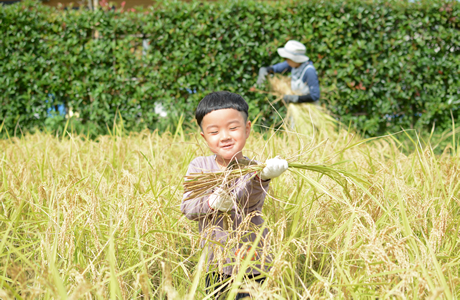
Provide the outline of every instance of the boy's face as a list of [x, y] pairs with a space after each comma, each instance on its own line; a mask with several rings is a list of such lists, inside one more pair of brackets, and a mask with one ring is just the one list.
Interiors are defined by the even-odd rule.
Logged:
[[234, 109], [222, 109], [213, 111], [204, 116], [201, 123], [202, 130], [201, 134], [207, 143], [212, 152], [216, 154], [221, 163], [227, 164], [234, 158], [241, 159], [243, 156], [242, 151], [245, 145], [245, 143], [250, 134], [251, 125], [250, 121], [245, 122], [244, 114]]

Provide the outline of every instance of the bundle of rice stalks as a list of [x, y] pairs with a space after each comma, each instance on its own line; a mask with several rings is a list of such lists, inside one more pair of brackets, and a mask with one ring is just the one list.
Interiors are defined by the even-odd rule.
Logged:
[[284, 95], [300, 95], [299, 93], [295, 93], [291, 88], [291, 78], [286, 76], [278, 75], [280, 74], [274, 74], [276, 75], [268, 77], [268, 81], [270, 88], [270, 93], [277, 97], [281, 99]]
[[311, 136], [318, 133], [322, 138], [335, 138], [338, 134], [338, 130], [337, 130], [339, 122], [331, 116], [323, 111], [323, 110], [320, 106], [304, 103], [298, 104], [289, 104], [288, 106], [286, 118], [286, 125], [287, 129], [304, 135]]
[[[209, 173], [192, 173], [185, 177], [184, 186], [185, 193], [190, 193], [186, 200], [196, 199], [210, 193], [213, 189], [218, 187], [230, 189], [234, 186], [236, 180], [248, 174], [253, 174], [253, 176], [262, 171], [266, 165], [264, 164], [257, 164], [256, 162], [245, 159], [234, 160], [224, 171]], [[293, 162], [288, 163], [288, 168], [291, 172], [298, 173], [298, 170], [304, 170], [316, 172], [326, 176], [330, 178], [344, 188], [345, 193], [348, 194], [347, 189], [347, 184], [351, 182], [357, 182], [366, 184], [367, 182], [354, 174], [347, 171], [335, 168], [331, 165], [311, 164], [305, 164]]]
[[[324, 110], [321, 106], [304, 103], [300, 103], [296, 104], [288, 104], [288, 109], [286, 118], [287, 122], [287, 128], [286, 129], [294, 131], [298, 133], [310, 136], [314, 134], [319, 133], [326, 137], [336, 136], [337, 132], [338, 122], [326, 112]], [[289, 77], [276, 74], [268, 78], [270, 92], [268, 92], [278, 98], [274, 101], [276, 102], [282, 100], [284, 95], [301, 95], [291, 90], [291, 79]]]

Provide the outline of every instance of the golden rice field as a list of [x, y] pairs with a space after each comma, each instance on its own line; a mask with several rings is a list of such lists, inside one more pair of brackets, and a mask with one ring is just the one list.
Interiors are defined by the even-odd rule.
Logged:
[[[197, 223], [183, 217], [179, 208], [183, 192], [183, 179], [190, 161], [197, 156], [210, 154], [199, 133], [185, 133], [179, 128], [176, 132], [160, 134], [156, 132], [126, 133], [115, 127], [111, 135], [93, 140], [70, 134], [59, 136], [43, 133], [0, 139], [0, 299], [207, 299], [203, 288], [205, 275]], [[276, 155], [298, 162], [315, 163], [345, 170], [358, 176], [368, 183], [360, 184], [350, 180], [347, 185], [341, 186], [329, 178], [307, 170], [286, 173], [272, 181], [263, 211], [265, 226], [269, 229], [273, 264], [264, 284], [260, 286], [235, 282], [235, 288], [251, 289], [254, 299], [457, 299], [460, 294], [460, 159], [459, 145], [450, 145], [440, 154], [434, 154], [433, 147], [418, 140], [414, 132], [407, 132], [413, 138], [415, 151], [408, 155], [403, 153], [398, 139], [405, 133], [366, 141], [345, 130], [324, 129], [332, 120], [317, 123], [317, 128], [308, 127], [308, 122], [296, 131], [295, 122], [279, 132], [253, 133], [247, 143], [245, 155], [261, 161]]]

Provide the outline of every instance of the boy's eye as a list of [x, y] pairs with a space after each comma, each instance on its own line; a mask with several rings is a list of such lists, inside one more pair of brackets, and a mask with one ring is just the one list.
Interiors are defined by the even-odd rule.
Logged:
[[238, 128], [239, 127], [234, 127], [229, 129], [234, 130]]
[[211, 131], [213, 132], [210, 132], [210, 134], [217, 134], [219, 132], [215, 131]]

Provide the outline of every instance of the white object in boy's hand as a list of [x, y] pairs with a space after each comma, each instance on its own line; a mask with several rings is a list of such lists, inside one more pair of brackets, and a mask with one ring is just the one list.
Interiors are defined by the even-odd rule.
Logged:
[[221, 188], [217, 188], [209, 197], [208, 201], [209, 207], [210, 207], [214, 210], [218, 210], [226, 212], [232, 209], [233, 208], [234, 200], [233, 202], [234, 196], [233, 197], [232, 194], [226, 191]]
[[265, 164], [266, 164], [265, 168], [263, 169], [259, 177], [263, 180], [271, 179], [279, 176], [285, 171], [288, 169], [288, 165], [287, 161], [278, 157], [274, 157], [276, 158], [269, 159], [267, 160]]

